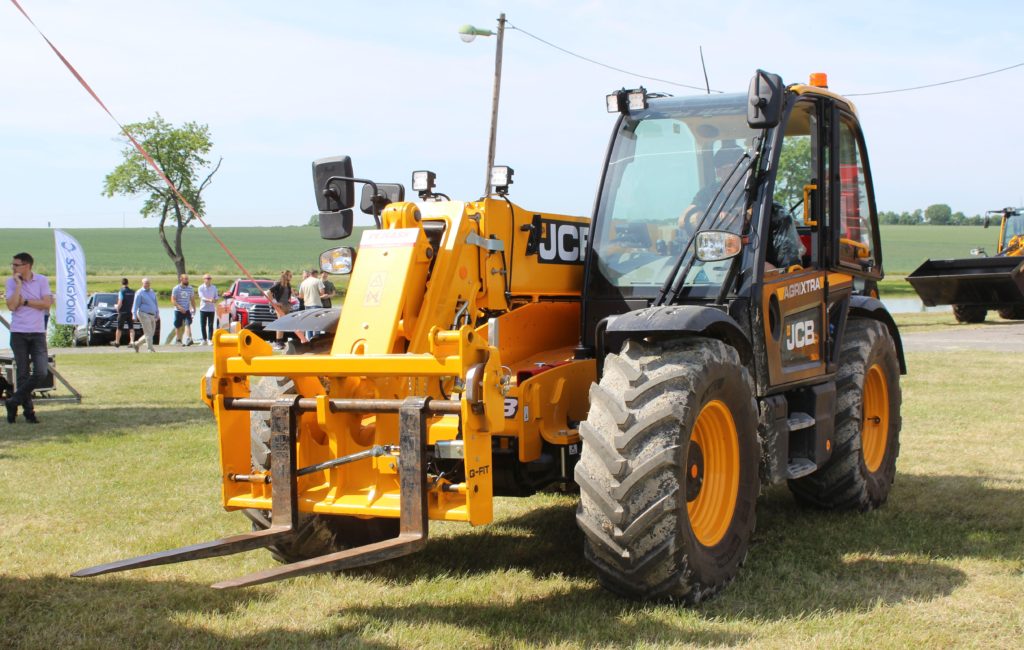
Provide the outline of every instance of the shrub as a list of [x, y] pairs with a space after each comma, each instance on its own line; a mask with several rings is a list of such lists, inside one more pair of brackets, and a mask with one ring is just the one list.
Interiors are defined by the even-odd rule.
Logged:
[[54, 324], [50, 329], [48, 340], [48, 348], [72, 347], [75, 327], [75, 325], [64, 325]]

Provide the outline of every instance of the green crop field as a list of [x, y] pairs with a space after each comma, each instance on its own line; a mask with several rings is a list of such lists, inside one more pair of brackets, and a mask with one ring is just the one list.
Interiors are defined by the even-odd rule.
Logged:
[[[234, 227], [214, 228], [214, 232], [253, 274], [275, 277], [285, 268], [293, 270], [318, 266], [318, 253], [341, 243], [322, 241], [317, 227], [291, 226], [287, 227]], [[94, 276], [174, 275], [174, 266], [164, 251], [155, 228], [70, 229], [66, 231], [78, 240], [86, 253], [87, 275]], [[222, 276], [236, 276], [240, 274], [234, 263], [205, 228], [187, 228], [183, 234], [183, 247], [188, 269], [192, 273], [210, 272]], [[37, 259], [37, 270], [52, 276], [54, 265], [54, 243], [52, 231], [47, 229], [0, 229], [1, 256], [9, 256], [21, 251], [29, 251]], [[343, 243], [358, 242], [358, 232]]]
[[[67, 231], [79, 240], [86, 252], [90, 290], [112, 290], [122, 275], [135, 279], [143, 274], [155, 276], [154, 287], [165, 293], [174, 283], [174, 268], [162, 248], [155, 228], [114, 229], [72, 229]], [[901, 279], [926, 259], [967, 257], [971, 248], [980, 246], [994, 252], [998, 230], [977, 227], [931, 226], [882, 226], [884, 268], [892, 279], [881, 286], [884, 295], [913, 295], [912, 288]], [[275, 278], [284, 267], [294, 270], [316, 266], [319, 253], [333, 245], [348, 244], [353, 245], [359, 241], [359, 231], [344, 242], [327, 242], [321, 239], [317, 228], [305, 226], [283, 227], [235, 227], [215, 228], [215, 232], [254, 275]], [[188, 268], [191, 273], [213, 273], [219, 286], [241, 274], [228, 256], [203, 228], [188, 228], [184, 234], [184, 249]], [[45, 229], [0, 229], [0, 257], [27, 250], [37, 258], [37, 270], [52, 276], [54, 260], [52, 231]]]
[[[316, 264], [318, 254], [333, 245], [321, 239], [317, 228], [306, 226], [283, 227], [226, 227], [213, 230], [253, 274], [277, 274], [283, 268], [298, 269]], [[982, 247], [994, 252], [998, 230], [966, 226], [896, 226], [882, 226], [884, 263], [887, 274], [906, 275], [927, 258], [967, 257], [971, 248]], [[155, 229], [116, 229], [71, 229], [66, 231], [81, 243], [86, 252], [89, 275], [150, 274], [173, 274], [173, 266], [163, 251]], [[183, 237], [186, 258], [190, 272], [209, 272], [221, 275], [234, 275], [237, 267], [203, 228], [188, 228]], [[45, 229], [0, 229], [1, 256], [27, 250], [37, 258], [41, 273], [52, 272], [54, 259], [52, 231]], [[358, 242], [359, 232], [344, 242]]]
[[990, 253], [994, 254], [999, 231], [997, 227], [986, 229], [976, 226], [907, 226], [894, 225], [881, 227], [883, 254], [883, 263], [886, 273], [896, 275], [907, 275], [927, 259], [947, 259], [969, 257], [971, 248], [981, 247]]

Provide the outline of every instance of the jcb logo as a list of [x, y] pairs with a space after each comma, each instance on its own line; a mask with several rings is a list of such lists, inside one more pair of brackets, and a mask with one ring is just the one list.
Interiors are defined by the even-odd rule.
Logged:
[[816, 342], [815, 328], [815, 324], [814, 320], [796, 321], [787, 326], [786, 341], [786, 348], [790, 351], [812, 345]]
[[589, 235], [589, 225], [573, 222], [544, 219], [535, 214], [531, 224], [532, 230], [526, 250], [527, 255], [537, 254], [539, 263], [550, 264], [583, 264]]

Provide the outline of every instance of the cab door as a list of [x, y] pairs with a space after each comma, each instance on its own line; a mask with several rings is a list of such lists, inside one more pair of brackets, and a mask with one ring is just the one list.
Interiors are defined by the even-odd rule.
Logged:
[[865, 144], [857, 118], [843, 107], [836, 106], [833, 119], [835, 124], [832, 147], [834, 152], [834, 163], [830, 169], [830, 178], [837, 189], [832, 202], [836, 217], [830, 240], [832, 271], [846, 276], [876, 281], [882, 277], [881, 251], [876, 210]]
[[[826, 233], [832, 210], [829, 199], [828, 166], [831, 150], [829, 132], [829, 99], [806, 94], [796, 101], [786, 116], [779, 148], [777, 170], [772, 195], [775, 211], [784, 210], [795, 220], [802, 247], [801, 263], [787, 268], [775, 268], [766, 261], [762, 289], [763, 323], [770, 393], [791, 384], [820, 377], [828, 372], [826, 360], [827, 326], [828, 267], [826, 263]], [[769, 252], [774, 234], [766, 223], [762, 235], [763, 249]]]

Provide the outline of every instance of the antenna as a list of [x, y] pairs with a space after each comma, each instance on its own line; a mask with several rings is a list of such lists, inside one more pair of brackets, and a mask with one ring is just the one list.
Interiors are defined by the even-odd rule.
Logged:
[[702, 46], [699, 46], [700, 57], [706, 85], [707, 94], [711, 94], [710, 86], [709, 84], [708, 77], [703, 55]]

